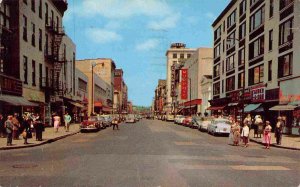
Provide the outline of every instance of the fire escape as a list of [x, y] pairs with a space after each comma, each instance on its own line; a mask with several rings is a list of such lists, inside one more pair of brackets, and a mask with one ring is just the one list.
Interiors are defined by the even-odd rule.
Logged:
[[59, 78], [64, 76], [61, 76], [61, 72], [66, 61], [66, 58], [64, 53], [60, 54], [60, 49], [62, 42], [62, 40], [65, 34], [63, 27], [57, 23], [50, 19], [50, 21], [46, 22], [46, 28], [49, 33], [51, 33], [52, 39], [50, 47], [46, 44], [45, 51], [45, 56], [48, 61], [48, 62], [53, 63], [53, 66], [52, 79], [49, 84], [48, 78], [46, 76], [46, 82], [44, 83], [43, 84], [45, 88], [50, 88], [50, 91], [51, 89], [53, 95], [57, 96], [62, 97], [64, 93], [63, 82], [63, 80]]

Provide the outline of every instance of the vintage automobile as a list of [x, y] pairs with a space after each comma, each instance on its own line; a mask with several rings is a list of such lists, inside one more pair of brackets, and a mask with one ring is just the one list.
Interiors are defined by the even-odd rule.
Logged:
[[206, 117], [202, 118], [202, 119], [199, 123], [198, 130], [201, 131], [207, 131], [208, 126], [211, 124], [212, 120], [212, 118], [210, 117]]
[[174, 114], [170, 113], [171, 114], [167, 114], [166, 117], [166, 121], [174, 121]]
[[103, 119], [103, 123], [105, 127], [110, 127], [112, 124], [112, 117], [109, 115], [101, 115], [101, 116]]
[[136, 122], [134, 114], [128, 114], [126, 117], [126, 121], [124, 122], [129, 123], [135, 123]]
[[208, 125], [207, 130], [208, 133], [214, 135], [220, 134], [229, 135], [230, 133], [231, 124], [229, 120], [228, 119], [220, 118], [216, 118], [211, 121], [211, 124]]
[[80, 126], [80, 130], [81, 132], [86, 131], [99, 131], [101, 128], [101, 124], [102, 122], [98, 120], [98, 117], [96, 116], [91, 116], [87, 119], [89, 120], [85, 120], [81, 122]]
[[192, 117], [190, 116], [186, 116], [183, 121], [182, 124], [184, 126], [190, 127], [192, 121]]
[[199, 127], [200, 122], [201, 124], [202, 118], [203, 117], [198, 116], [192, 116], [192, 119], [190, 127], [196, 129], [200, 128]]
[[179, 124], [181, 118], [186, 118], [182, 115], [176, 115], [174, 119], [174, 123], [177, 124]]

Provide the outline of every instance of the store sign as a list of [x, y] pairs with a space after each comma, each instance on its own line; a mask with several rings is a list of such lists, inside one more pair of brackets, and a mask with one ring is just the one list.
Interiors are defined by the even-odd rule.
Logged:
[[21, 96], [22, 94], [22, 83], [21, 81], [4, 75], [0, 75], [0, 89], [1, 93], [6, 94], [17, 95]]
[[251, 89], [252, 102], [264, 102], [265, 100], [265, 88], [264, 86], [262, 87], [255, 87]]
[[175, 65], [172, 65], [171, 68], [171, 97], [175, 97], [176, 96], [175, 87], [175, 74], [176, 76], [175, 71]]
[[181, 81], [182, 79], [181, 84], [181, 99], [183, 100], [187, 99], [188, 89], [188, 70], [186, 69], [182, 69], [181, 72]]
[[279, 100], [279, 103], [282, 104], [288, 104], [286, 103], [296, 104], [300, 103], [300, 86], [298, 86], [300, 81], [300, 78], [295, 79], [289, 80], [288, 80], [280, 82]]

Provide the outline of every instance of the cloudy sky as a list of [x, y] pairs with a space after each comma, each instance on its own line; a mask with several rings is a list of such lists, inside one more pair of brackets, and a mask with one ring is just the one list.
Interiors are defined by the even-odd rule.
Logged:
[[213, 40], [212, 42], [213, 35], [211, 25], [214, 20], [227, 5], [230, 0], [68, 0], [69, 7], [64, 17], [64, 23], [67, 33], [77, 45], [77, 59], [94, 58], [112, 58], [115, 62], [118, 68], [123, 68], [125, 81], [129, 89], [129, 99], [136, 105], [150, 106], [154, 95], [155, 88], [159, 79], [166, 79], [166, 60], [165, 53], [171, 43], [178, 42], [184, 42], [189, 48], [206, 47], [213, 47]]

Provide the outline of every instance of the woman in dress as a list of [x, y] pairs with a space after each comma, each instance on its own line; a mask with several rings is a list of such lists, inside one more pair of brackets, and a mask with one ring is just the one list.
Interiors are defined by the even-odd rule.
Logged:
[[272, 128], [269, 121], [266, 121], [266, 126], [263, 133], [263, 141], [261, 141], [265, 144], [265, 148], [268, 149], [270, 148], [271, 140], [271, 132]]
[[56, 113], [53, 118], [54, 122], [54, 126], [55, 132], [58, 132], [59, 127], [60, 123], [60, 118]]
[[234, 145], [237, 146], [239, 145], [240, 135], [240, 126], [239, 122], [235, 122], [235, 124], [233, 128], [233, 133], [234, 141]]
[[235, 122], [233, 119], [231, 122], [231, 125], [229, 137], [229, 144], [235, 145], [234, 144], [234, 134], [233, 136], [234, 132]]

